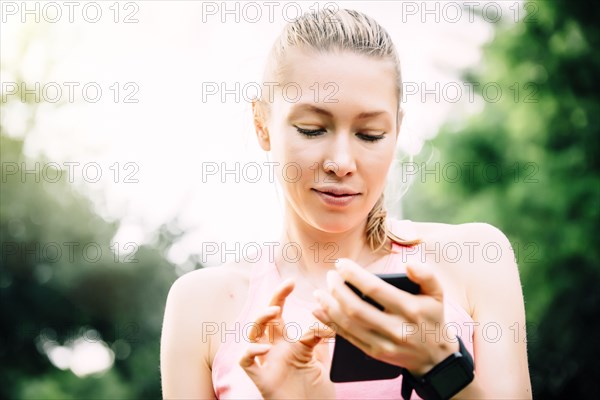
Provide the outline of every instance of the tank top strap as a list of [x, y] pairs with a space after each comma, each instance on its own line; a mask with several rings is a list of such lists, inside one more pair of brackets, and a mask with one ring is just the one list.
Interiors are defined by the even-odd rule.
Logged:
[[266, 254], [263, 248], [260, 248], [261, 253], [256, 261], [251, 266], [252, 270], [249, 282], [248, 295], [248, 299], [254, 299], [258, 291], [259, 287], [269, 273], [269, 266], [267, 261], [269, 256], [270, 255]]
[[259, 309], [261, 305], [267, 305], [268, 300], [267, 296], [272, 294], [272, 289], [277, 285], [278, 279], [277, 272], [274, 268], [274, 263], [270, 260], [274, 255], [265, 247], [261, 247], [255, 261], [252, 262], [251, 267], [252, 268], [249, 280], [247, 299], [244, 309], [239, 319], [246, 319], [251, 316], [249, 315], [250, 311]]
[[388, 230], [392, 232], [396, 235], [403, 239], [408, 240], [412, 240], [419, 239], [416, 231], [414, 222], [408, 219], [387, 218], [386, 223]]
[[[233, 325], [239, 334], [243, 336], [248, 323], [254, 320], [252, 313], [261, 310], [260, 303], [269, 283], [270, 282], [269, 275], [273, 275], [268, 262], [269, 256], [265, 249], [261, 247], [257, 252], [248, 257], [248, 268], [251, 268], [250, 273], [247, 296], [246, 300], [240, 311], [233, 322]], [[240, 346], [244, 343], [244, 340], [230, 340], [226, 337], [217, 350], [212, 363], [212, 374], [215, 393], [219, 394], [223, 391], [229, 390], [230, 384], [223, 383], [224, 377], [231, 372], [235, 365], [236, 357], [239, 357]], [[241, 378], [235, 378], [243, 380], [247, 378], [245, 374], [241, 374]]]
[[[384, 269], [384, 273], [406, 273], [406, 263], [409, 256], [419, 251], [419, 246], [407, 246], [401, 245], [395, 242], [392, 242], [392, 250], [393, 252], [390, 256], [390, 260], [386, 263], [386, 267]], [[388, 230], [395, 234], [397, 236], [407, 241], [418, 239], [413, 221], [407, 219], [401, 220], [394, 218], [388, 218], [386, 222]]]

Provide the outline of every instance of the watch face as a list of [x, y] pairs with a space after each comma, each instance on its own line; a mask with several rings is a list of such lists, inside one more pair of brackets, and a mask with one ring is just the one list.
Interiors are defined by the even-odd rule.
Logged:
[[448, 398], [459, 392], [463, 388], [473, 380], [473, 373], [469, 373], [467, 367], [460, 361], [464, 362], [463, 358], [457, 358], [455, 362], [445, 368], [432, 376], [428, 377], [429, 384], [443, 397]]

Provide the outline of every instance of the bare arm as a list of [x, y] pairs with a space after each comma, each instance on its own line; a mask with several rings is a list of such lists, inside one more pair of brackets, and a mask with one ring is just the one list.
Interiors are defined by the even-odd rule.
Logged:
[[163, 399], [215, 399], [209, 362], [208, 340], [203, 340], [202, 329], [202, 322], [210, 319], [210, 306], [211, 294], [218, 285], [218, 270], [211, 268], [191, 272], [180, 277], [171, 287], [167, 300], [162, 329], [160, 356], [160, 363]]
[[[532, 395], [525, 339], [525, 313], [524, 302], [518, 269], [511, 246], [505, 235], [495, 227], [485, 224], [469, 224], [469, 237], [480, 243], [479, 250], [489, 242], [489, 255], [477, 250], [472, 264], [468, 271], [470, 276], [468, 292], [471, 302], [474, 306], [474, 319], [476, 323], [474, 331], [474, 345], [476, 373], [474, 382], [455, 396], [460, 399], [476, 398], [531, 399]], [[492, 247], [502, 250], [498, 260]]]

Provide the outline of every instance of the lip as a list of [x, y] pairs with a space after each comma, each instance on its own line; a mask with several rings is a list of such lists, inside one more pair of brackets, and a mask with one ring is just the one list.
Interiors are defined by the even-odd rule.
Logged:
[[322, 186], [324, 187], [314, 188], [314, 190], [315, 190], [322, 193], [331, 193], [337, 195], [353, 195], [360, 194], [360, 193], [346, 187], [336, 186]]
[[319, 197], [324, 203], [330, 206], [339, 207], [345, 207], [351, 204], [351, 202], [357, 198], [361, 193], [346, 194], [336, 195], [319, 191], [320, 190], [312, 189]]

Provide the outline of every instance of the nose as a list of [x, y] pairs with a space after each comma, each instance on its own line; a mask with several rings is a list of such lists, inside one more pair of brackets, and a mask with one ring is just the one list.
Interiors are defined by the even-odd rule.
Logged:
[[323, 166], [326, 172], [333, 172], [339, 177], [343, 177], [351, 174], [356, 171], [356, 164], [351, 141], [351, 134], [347, 131], [338, 131], [335, 135], [331, 135], [333, 139], [328, 146]]

